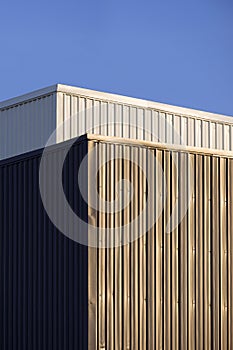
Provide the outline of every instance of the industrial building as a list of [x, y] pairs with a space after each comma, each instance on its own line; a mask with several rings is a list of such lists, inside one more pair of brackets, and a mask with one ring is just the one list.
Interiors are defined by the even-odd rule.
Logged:
[[[229, 117], [120, 96], [60, 85], [56, 85], [30, 94], [0, 103], [0, 315], [0, 349], [62, 349], [232, 349], [233, 305], [233, 120]], [[51, 133], [55, 136], [47, 143]]]

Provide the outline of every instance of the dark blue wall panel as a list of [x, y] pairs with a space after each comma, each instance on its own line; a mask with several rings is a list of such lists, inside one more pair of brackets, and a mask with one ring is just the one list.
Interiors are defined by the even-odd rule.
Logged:
[[[33, 350], [52, 349], [56, 350], [73, 349], [87, 349], [88, 311], [87, 268], [87, 248], [72, 241], [59, 232], [49, 219], [43, 207], [39, 191], [39, 169], [41, 150], [0, 162], [0, 350], [16, 349], [21, 350]], [[76, 212], [80, 201], [80, 194], [75, 192], [78, 166], [87, 149], [87, 141], [78, 142], [71, 148], [64, 166], [64, 188], [69, 201]], [[63, 151], [62, 147], [58, 147], [49, 156], [48, 161], [55, 161]], [[83, 204], [82, 213], [84, 219], [86, 214], [85, 204]]]

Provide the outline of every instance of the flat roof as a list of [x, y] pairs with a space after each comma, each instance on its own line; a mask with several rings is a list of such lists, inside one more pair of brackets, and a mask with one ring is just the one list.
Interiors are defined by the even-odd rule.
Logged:
[[196, 118], [204, 120], [210, 120], [227, 123], [233, 124], [233, 116], [229, 116], [203, 111], [182, 107], [150, 101], [150, 100], [141, 99], [115, 94], [103, 92], [72, 86], [60, 84], [56, 84], [51, 86], [41, 89], [10, 99], [0, 102], [0, 109], [4, 109], [12, 106], [20, 104], [46, 96], [54, 93], [61, 92], [67, 94], [76, 96], [80, 96], [103, 101], [144, 108], [157, 110], [158, 111], [177, 115]]

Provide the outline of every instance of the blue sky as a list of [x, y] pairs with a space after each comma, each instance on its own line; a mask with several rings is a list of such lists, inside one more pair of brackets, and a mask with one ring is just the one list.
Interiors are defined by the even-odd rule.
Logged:
[[1, 2], [0, 23], [0, 101], [26, 92], [57, 83], [63, 83], [167, 103], [225, 114], [233, 115], [233, 2], [228, 0], [162, 1], [89, 1], [22, 1]]

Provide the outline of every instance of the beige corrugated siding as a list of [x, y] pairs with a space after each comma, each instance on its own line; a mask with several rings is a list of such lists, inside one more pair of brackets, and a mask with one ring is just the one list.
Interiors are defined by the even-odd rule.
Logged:
[[[153, 227], [139, 239], [122, 247], [107, 249], [89, 249], [89, 322], [91, 329], [89, 336], [89, 349], [205, 349], [232, 349], [233, 314], [232, 309], [233, 263], [232, 259], [233, 245], [232, 235], [233, 193], [232, 177], [233, 173], [233, 159], [222, 156], [214, 156], [207, 153], [183, 152], [165, 150], [140, 146], [103, 141], [100, 139], [95, 141], [89, 141], [89, 150], [94, 149], [97, 165], [107, 158], [107, 154], [114, 154], [116, 159], [99, 168], [98, 183], [100, 196], [107, 201], [113, 200], [119, 179], [127, 179], [133, 184], [134, 195], [130, 204], [123, 211], [112, 214], [101, 213], [95, 216], [96, 224], [105, 228], [107, 234], [108, 228], [121, 226], [130, 221], [143, 210], [149, 190], [153, 193], [153, 201], [147, 210], [146, 217], [154, 216], [164, 204], [164, 209]], [[192, 178], [194, 183], [188, 212], [171, 234], [166, 234], [166, 225], [177, 199], [179, 203], [179, 215]], [[144, 175], [133, 162], [137, 162], [141, 157], [146, 170]], [[153, 178], [151, 187], [147, 189], [146, 178]], [[122, 243], [128, 233], [122, 228]], [[146, 222], [140, 221], [140, 231], [145, 227]], [[157, 171], [160, 163], [164, 173]], [[154, 162], [149, 156], [149, 152], [154, 154]], [[117, 159], [119, 157], [128, 158], [132, 161]], [[93, 171], [91, 162], [89, 171]]]

